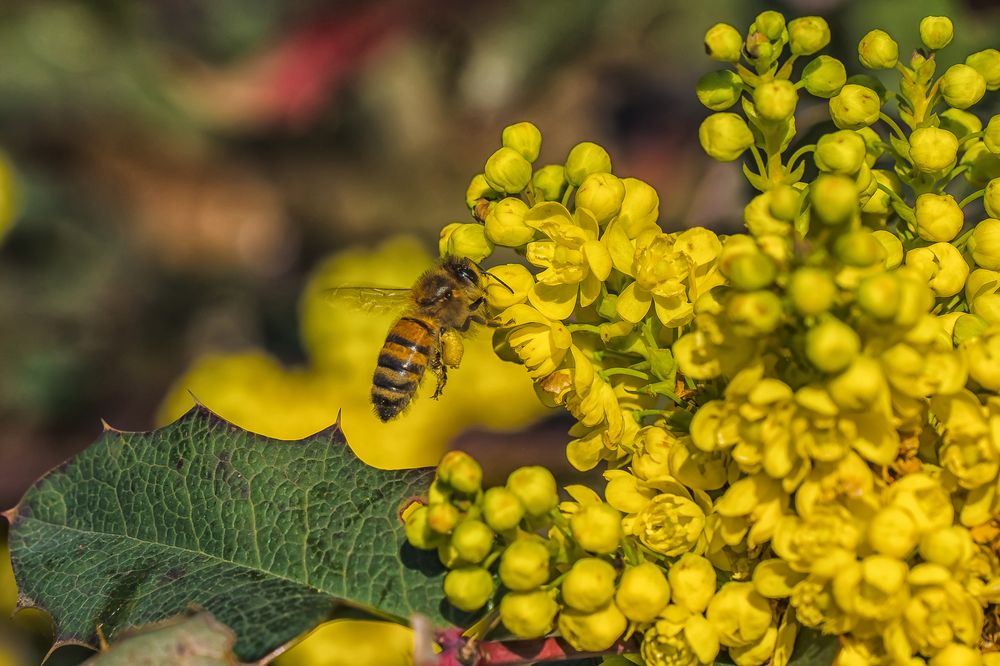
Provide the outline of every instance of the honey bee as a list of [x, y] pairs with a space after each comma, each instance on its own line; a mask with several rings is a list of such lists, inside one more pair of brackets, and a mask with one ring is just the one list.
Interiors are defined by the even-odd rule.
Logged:
[[326, 290], [327, 300], [339, 301], [352, 300], [366, 310], [386, 310], [397, 304], [403, 304], [404, 312], [390, 330], [381, 349], [372, 382], [371, 399], [377, 415], [384, 423], [400, 415], [413, 399], [426, 370], [430, 368], [438, 380], [433, 399], [440, 397], [446, 383], [448, 367], [456, 367], [461, 360], [462, 348], [458, 333], [466, 332], [474, 325], [496, 325], [485, 308], [486, 280], [490, 278], [512, 291], [508, 285], [468, 258], [458, 257], [445, 257], [435, 266], [423, 273], [410, 289], [390, 289], [374, 287], [343, 287]]

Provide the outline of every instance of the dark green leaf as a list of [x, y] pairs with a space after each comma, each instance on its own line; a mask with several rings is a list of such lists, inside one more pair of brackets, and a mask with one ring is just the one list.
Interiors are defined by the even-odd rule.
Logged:
[[468, 617], [451, 616], [440, 591], [444, 570], [433, 552], [416, 551], [406, 543], [398, 511], [428, 486], [433, 470], [384, 471], [367, 466], [354, 455], [337, 426], [300, 441], [279, 441], [245, 432], [198, 406], [175, 423], [147, 434], [107, 430], [94, 445], [38, 481], [16, 508], [8, 512], [12, 558], [23, 605], [42, 607], [54, 616], [58, 641], [95, 642], [98, 624], [110, 640], [123, 628], [156, 622], [194, 607], [204, 608], [237, 633], [235, 652], [243, 660], [259, 659], [343, 609], [362, 609], [401, 621], [417, 610], [437, 623], [468, 622]]

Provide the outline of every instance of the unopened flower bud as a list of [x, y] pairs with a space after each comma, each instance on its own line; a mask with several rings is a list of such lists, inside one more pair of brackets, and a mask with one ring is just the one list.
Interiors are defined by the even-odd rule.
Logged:
[[886, 386], [886, 380], [880, 364], [875, 360], [863, 355], [858, 355], [847, 369], [827, 382], [826, 386], [831, 398], [842, 409], [854, 412], [868, 410]]
[[520, 247], [531, 241], [534, 237], [535, 230], [524, 223], [524, 217], [528, 210], [528, 206], [521, 199], [514, 197], [507, 197], [494, 205], [485, 219], [484, 226], [486, 238], [494, 244], [509, 247]]
[[459, 492], [467, 494], [476, 493], [480, 488], [483, 473], [480, 464], [468, 454], [462, 451], [454, 450], [446, 453], [439, 464], [437, 470], [437, 477]]
[[913, 269], [919, 273], [937, 297], [950, 297], [960, 292], [964, 287], [969, 271], [968, 265], [958, 249], [949, 243], [939, 242], [927, 247], [916, 248], [906, 253], [906, 266]]
[[964, 224], [964, 216], [962, 210], [951, 194], [943, 194], [923, 193], [917, 197], [915, 206], [916, 226], [917, 234], [925, 240], [936, 242], [948, 242], [954, 239], [960, 232]]
[[873, 548], [881, 554], [905, 560], [917, 545], [920, 534], [916, 524], [905, 509], [896, 505], [888, 505], [877, 512], [871, 520], [868, 527], [868, 539]]
[[619, 512], [608, 504], [598, 504], [582, 506], [570, 519], [571, 530], [574, 538], [581, 547], [588, 552], [600, 554], [608, 554], [616, 551], [622, 538], [621, 516]]
[[625, 194], [625, 187], [621, 179], [609, 173], [595, 173], [587, 177], [580, 186], [576, 193], [575, 203], [577, 208], [585, 208], [592, 213], [600, 226], [604, 226], [619, 213]]
[[576, 610], [586, 613], [594, 612], [609, 602], [615, 591], [615, 580], [617, 575], [614, 566], [603, 560], [597, 558], [585, 557], [575, 562], [563, 581], [561, 588], [563, 602]]
[[439, 242], [439, 250], [442, 256], [466, 257], [480, 263], [493, 252], [493, 243], [486, 237], [484, 225], [475, 223], [452, 223], [445, 226], [441, 231]]
[[915, 168], [924, 173], [938, 173], [950, 168], [956, 162], [959, 143], [957, 137], [952, 133], [942, 129], [933, 127], [923, 127], [913, 131], [910, 137], [910, 157]]
[[506, 146], [494, 152], [487, 160], [485, 167], [485, 177], [490, 186], [496, 191], [516, 194], [524, 190], [531, 178], [532, 170], [530, 162], [520, 153], [514, 149]]
[[859, 306], [866, 314], [879, 321], [890, 321], [895, 317], [899, 304], [900, 285], [898, 279], [891, 273], [880, 273], [862, 280], [857, 289], [857, 302]]
[[820, 170], [837, 174], [850, 175], [855, 174], [864, 163], [866, 155], [866, 143], [859, 133], [851, 130], [840, 130], [840, 131], [824, 134], [817, 143], [815, 154], [816, 165]]
[[940, 91], [946, 103], [955, 108], [966, 109], [978, 102], [986, 92], [986, 80], [982, 74], [973, 67], [963, 64], [957, 64], [948, 68], [941, 78]]
[[540, 194], [543, 201], [560, 201], [567, 187], [567, 182], [565, 176], [565, 169], [563, 165], [550, 164], [542, 167], [534, 172], [532, 177], [532, 181], [536, 194], [536, 198]]
[[685, 608], [692, 613], [702, 613], [708, 606], [710, 601], [716, 592], [717, 574], [710, 561], [701, 556], [690, 553], [685, 553], [668, 568], [668, 579], [672, 598], [674, 603]]
[[722, 111], [729, 108], [739, 101], [743, 88], [743, 81], [737, 73], [731, 70], [721, 70], [705, 74], [698, 82], [696, 88], [697, 97], [702, 104], [713, 111]]
[[893, 233], [885, 230], [877, 230], [873, 232], [873, 236], [882, 244], [884, 252], [884, 261], [886, 268], [891, 269], [901, 265], [904, 257], [904, 250], [901, 242], [897, 236]]
[[1000, 334], [995, 327], [993, 330], [966, 342], [962, 349], [969, 366], [969, 373], [972, 378], [987, 390], [994, 391], [1000, 391]]
[[872, 232], [866, 229], [858, 229], [839, 235], [834, 244], [833, 253], [837, 260], [848, 266], [865, 267], [873, 265], [882, 261], [884, 256], [884, 251], [882, 245]]
[[967, 247], [971, 253], [974, 262], [980, 267], [992, 270], [1000, 270], [1000, 219], [992, 218], [987, 218], [978, 223], [975, 227], [969, 239]]
[[458, 510], [453, 504], [441, 502], [428, 505], [427, 510], [427, 523], [431, 530], [440, 534], [446, 534], [451, 532], [460, 519], [460, 515]]
[[957, 347], [966, 341], [981, 336], [989, 327], [989, 322], [980, 316], [973, 314], [963, 314], [956, 320], [953, 332], [953, 344]]
[[810, 199], [812, 212], [822, 223], [833, 226], [842, 224], [850, 220], [858, 210], [858, 195], [856, 186], [852, 179], [846, 176], [830, 174], [821, 174], [810, 186]]
[[534, 278], [528, 269], [520, 264], [504, 264], [490, 268], [486, 289], [486, 296], [488, 304], [497, 311], [501, 311], [507, 308], [525, 301], [531, 288], [534, 284]]
[[867, 69], [891, 69], [895, 67], [898, 61], [898, 45], [889, 34], [882, 30], [872, 30], [865, 35], [859, 43], [858, 51], [860, 63]]
[[970, 312], [993, 324], [1000, 324], [1000, 293], [985, 293], [973, 299], [970, 303]]
[[625, 187], [625, 194], [619, 214], [618, 221], [630, 238], [637, 237], [640, 230], [646, 227], [655, 225], [659, 215], [659, 199], [656, 190], [646, 182], [635, 178], [625, 178], [621, 180]]
[[466, 196], [466, 202], [469, 209], [474, 210], [480, 199], [494, 200], [502, 196], [497, 191], [493, 189], [487, 181], [484, 174], [477, 174], [472, 179], [467, 189]]
[[424, 550], [431, 550], [446, 542], [443, 536], [433, 531], [428, 524], [428, 506], [420, 506], [406, 516], [404, 527], [408, 542], [416, 548]]
[[776, 41], [781, 37], [786, 25], [784, 16], [779, 12], [772, 10], [767, 10], [757, 15], [754, 22], [751, 27], [750, 32], [760, 32], [766, 36], [769, 41]]
[[731, 295], [727, 303], [726, 314], [730, 322], [739, 330], [740, 334], [750, 336], [767, 334], [775, 330], [781, 323], [783, 316], [783, 308], [780, 298], [768, 289], [750, 292], [738, 292]]
[[460, 558], [469, 563], [476, 564], [482, 561], [492, 550], [494, 539], [494, 532], [484, 523], [475, 519], [466, 519], [456, 526], [451, 536], [451, 544]]
[[732, 287], [744, 291], [753, 291], [767, 287], [773, 282], [776, 275], [776, 267], [773, 261], [765, 254], [758, 252], [744, 253], [736, 258], [729, 264], [728, 275]]
[[622, 575], [615, 597], [615, 603], [628, 619], [638, 623], [652, 622], [666, 606], [670, 600], [670, 588], [668, 581], [661, 568], [650, 562], [646, 562], [639, 565], [627, 568]]
[[984, 207], [988, 215], [993, 218], [1000, 218], [1000, 178], [993, 178], [986, 184], [983, 200]]
[[492, 596], [494, 591], [493, 578], [487, 570], [477, 566], [471, 566], [452, 570], [445, 576], [444, 585], [445, 595], [450, 603], [460, 610], [467, 612], [473, 612], [483, 607]]
[[793, 222], [801, 210], [802, 199], [800, 191], [788, 185], [781, 185], [770, 190], [770, 197], [768, 203], [769, 212], [773, 217], [786, 222]]
[[509, 545], [500, 558], [499, 573], [500, 579], [507, 588], [517, 591], [527, 591], [537, 588], [548, 581], [550, 555], [548, 549], [541, 543], [533, 539], [518, 539]]
[[733, 113], [716, 113], [707, 117], [701, 124], [699, 130], [699, 140], [706, 153], [714, 159], [724, 162], [734, 161], [754, 143], [753, 135], [742, 117]]
[[798, 101], [798, 95], [794, 85], [790, 81], [783, 79], [776, 79], [759, 84], [753, 94], [754, 106], [759, 116], [764, 120], [774, 122], [781, 122], [793, 115]]
[[520, 122], [505, 127], [502, 132], [502, 145], [513, 149], [523, 156], [529, 162], [533, 162], [537, 159], [540, 149], [542, 137], [540, 132], [536, 126], [529, 122]]
[[837, 94], [845, 84], [847, 79], [845, 67], [842, 62], [830, 56], [820, 55], [809, 63], [803, 70], [801, 80], [806, 90], [814, 96], [827, 99]]
[[983, 141], [986, 147], [991, 153], [1000, 154], [1000, 114], [991, 117], [984, 131]]
[[815, 367], [825, 373], [834, 374], [840, 372], [848, 367], [860, 351], [860, 339], [854, 329], [839, 320], [829, 319], [812, 328], [807, 332], [805, 346], [806, 356]]
[[608, 603], [602, 607], [592, 612], [582, 612], [571, 608], [563, 610], [559, 615], [558, 624], [560, 634], [573, 648], [585, 652], [601, 652], [609, 649], [627, 628], [627, 620], [614, 603]]
[[494, 530], [500, 532], [506, 531], [515, 528], [524, 516], [525, 509], [516, 495], [504, 487], [495, 487], [487, 490], [483, 496], [483, 517], [486, 523]]
[[787, 287], [787, 294], [794, 308], [802, 315], [808, 316], [820, 314], [827, 311], [833, 304], [837, 292], [837, 288], [831, 276], [826, 270], [810, 267], [803, 267], [798, 269], [792, 274]]
[[951, 568], [959, 564], [970, 556], [975, 551], [975, 546], [967, 530], [959, 526], [952, 526], [938, 529], [927, 533], [920, 539], [919, 550], [920, 555], [925, 561]]
[[605, 149], [596, 143], [588, 142], [581, 142], [572, 148], [566, 159], [565, 168], [565, 175], [569, 184], [579, 187], [589, 175], [597, 173], [610, 173], [612, 168], [610, 156]]
[[706, 54], [712, 59], [717, 61], [734, 63], [740, 61], [743, 44], [743, 39], [738, 30], [729, 24], [719, 23], [710, 28], [705, 34], [704, 43]]
[[539, 517], [546, 514], [557, 506], [558, 500], [557, 488], [555, 478], [547, 468], [540, 466], [526, 466], [514, 470], [507, 479], [506, 487], [520, 500], [529, 516]]
[[551, 632], [556, 614], [559, 606], [548, 592], [540, 590], [527, 592], [510, 592], [502, 596], [500, 603], [500, 618], [506, 628], [513, 634], [521, 638], [538, 638]]
[[789, 46], [792, 54], [800, 56], [814, 54], [829, 44], [831, 37], [829, 26], [826, 20], [818, 16], [807, 16], [794, 19], [788, 23]]
[[921, 41], [929, 50], [934, 51], [942, 49], [948, 45], [951, 41], [954, 33], [953, 26], [951, 19], [945, 16], [927, 16], [922, 19], [919, 26], [919, 33]]
[[984, 78], [987, 85], [987, 89], [993, 91], [1000, 88], [1000, 52], [996, 49], [991, 48], [969, 55], [966, 59], [965, 63], [978, 71]]
[[832, 120], [839, 129], [852, 129], [857, 130], [870, 125], [878, 119], [881, 107], [881, 101], [877, 92], [868, 87], [851, 83], [843, 86], [838, 94], [832, 97], [829, 104]]

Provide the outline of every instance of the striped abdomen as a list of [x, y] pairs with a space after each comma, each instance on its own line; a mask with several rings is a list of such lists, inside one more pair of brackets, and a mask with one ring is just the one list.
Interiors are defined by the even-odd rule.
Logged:
[[422, 318], [408, 316], [400, 319], [390, 331], [382, 348], [374, 375], [371, 397], [377, 414], [382, 421], [388, 421], [403, 411], [413, 397], [438, 341], [438, 333], [431, 322]]

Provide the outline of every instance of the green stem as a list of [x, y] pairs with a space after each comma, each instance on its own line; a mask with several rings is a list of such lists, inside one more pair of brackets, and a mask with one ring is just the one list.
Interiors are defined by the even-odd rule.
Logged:
[[972, 193], [966, 197], [959, 203], [959, 207], [963, 208], [970, 203], [975, 200], [984, 196], [985, 194], [985, 189], [981, 189]]
[[965, 246], [975, 229], [975, 225], [960, 236], [951, 243], [959, 250], [964, 250]]
[[566, 327], [570, 332], [585, 332], [594, 333], [599, 335], [601, 334], [601, 330], [599, 326], [590, 324], [584, 324], [567, 324]]
[[879, 112], [879, 118], [885, 122], [897, 135], [901, 139], [905, 141], [906, 140], [906, 136], [901, 129], [897, 123], [889, 116], [883, 112]]
[[788, 171], [793, 172], [796, 167], [796, 161], [808, 153], [816, 150], [816, 144], [808, 144], [801, 147], [792, 154], [788, 160]]
[[650, 377], [647, 373], [629, 368], [610, 368], [600, 371], [601, 376], [607, 381], [607, 378], [612, 376], [619, 375], [631, 376], [649, 381]]

